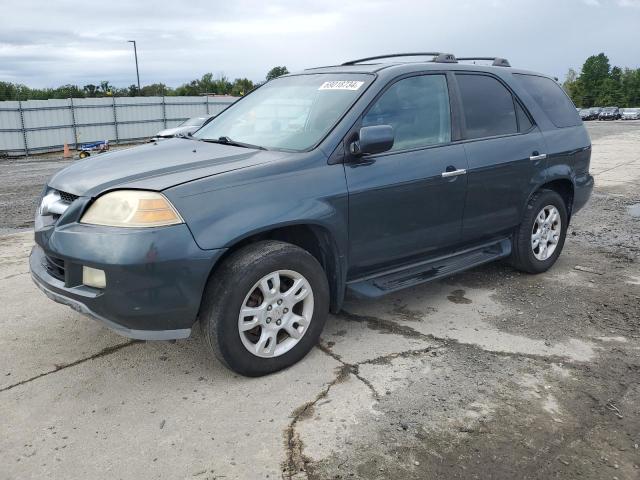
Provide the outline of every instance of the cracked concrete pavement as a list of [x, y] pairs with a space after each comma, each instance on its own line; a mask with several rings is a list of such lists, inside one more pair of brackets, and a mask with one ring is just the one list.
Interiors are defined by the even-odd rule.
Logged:
[[[574, 218], [563, 254], [553, 270], [538, 276], [523, 275], [500, 262], [373, 301], [349, 298], [342, 313], [329, 319], [320, 345], [295, 367], [258, 380], [240, 377], [223, 368], [207, 352], [199, 336], [179, 342], [135, 342], [122, 338], [66, 307], [51, 302], [32, 285], [25, 265], [33, 234], [18, 229], [29, 222], [24, 216], [3, 220], [0, 249], [0, 478], [193, 478], [197, 479], [300, 478], [586, 478], [635, 479], [640, 477], [640, 218], [632, 214], [640, 199], [640, 122], [588, 123], [594, 145], [592, 167], [598, 185], [589, 206]], [[0, 181], [4, 210], [16, 184], [32, 190], [46, 179], [34, 164], [27, 171], [28, 182], [19, 178], [20, 166], [12, 163]]]

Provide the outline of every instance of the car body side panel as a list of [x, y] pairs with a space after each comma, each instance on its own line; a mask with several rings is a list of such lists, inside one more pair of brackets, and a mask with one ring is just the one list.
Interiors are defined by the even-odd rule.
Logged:
[[468, 142], [464, 144], [469, 164], [468, 177], [468, 188], [463, 223], [463, 241], [474, 241], [510, 230], [520, 223], [522, 217], [523, 201], [532, 187], [544, 181], [545, 159], [531, 161], [530, 156], [544, 152], [545, 144], [541, 134], [535, 127], [528, 133]]
[[467, 159], [462, 145], [444, 145], [412, 151], [378, 155], [347, 164], [346, 169], [349, 192], [350, 224], [350, 253], [349, 278], [366, 275], [381, 268], [392, 266], [414, 256], [429, 254], [459, 244], [467, 182], [467, 175], [443, 178], [441, 174], [447, 170], [467, 169]]
[[339, 257], [346, 258], [348, 235], [347, 228], [348, 216], [347, 193], [343, 164], [327, 165], [327, 157], [318, 151], [303, 157], [293, 158], [289, 161], [277, 162], [227, 173], [221, 178], [210, 177], [170, 188], [164, 192], [184, 218], [200, 248], [205, 249], [227, 248], [248, 237], [269, 230], [290, 225], [314, 225], [327, 230], [335, 241]]

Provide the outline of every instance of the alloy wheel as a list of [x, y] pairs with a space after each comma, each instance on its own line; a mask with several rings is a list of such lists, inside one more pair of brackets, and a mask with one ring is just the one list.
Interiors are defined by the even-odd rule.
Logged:
[[293, 348], [301, 339], [307, 331], [313, 315], [314, 307], [314, 298], [312, 289], [306, 278], [299, 273], [291, 270], [279, 270], [270, 273], [261, 278], [250, 290], [243, 301], [238, 320], [239, 333], [243, 344], [248, 351], [259, 357], [268, 358], [281, 356]]
[[545, 261], [551, 257], [556, 249], [560, 238], [562, 225], [559, 211], [554, 205], [547, 205], [539, 212], [534, 221], [531, 237], [531, 246], [535, 258], [541, 261]]

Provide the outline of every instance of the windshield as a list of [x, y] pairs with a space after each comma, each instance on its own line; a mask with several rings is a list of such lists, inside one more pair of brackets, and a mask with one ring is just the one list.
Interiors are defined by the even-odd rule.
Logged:
[[283, 77], [272, 80], [228, 108], [193, 136], [198, 139], [211, 140], [227, 139], [231, 141], [273, 149], [300, 151], [309, 149], [322, 140], [366, 88], [374, 77], [366, 74], [309, 74]]
[[602, 111], [607, 112], [613, 112], [617, 110], [617, 108], [615, 107], [607, 107]]
[[200, 126], [205, 122], [206, 118], [207, 117], [194, 117], [186, 120], [178, 126]]

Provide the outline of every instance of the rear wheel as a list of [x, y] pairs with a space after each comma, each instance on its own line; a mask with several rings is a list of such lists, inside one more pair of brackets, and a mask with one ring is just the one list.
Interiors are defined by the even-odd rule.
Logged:
[[329, 302], [329, 289], [324, 271], [316, 259], [303, 249], [287, 243], [275, 241], [263, 241], [242, 248], [229, 257], [210, 280], [205, 292], [200, 316], [206, 341], [214, 353], [226, 366], [243, 375], [256, 376], [268, 374], [290, 366], [304, 357], [317, 342], [327, 318]]
[[565, 241], [568, 222], [566, 206], [563, 199], [557, 192], [550, 190], [540, 190], [534, 194], [528, 203], [521, 224], [516, 230], [514, 235], [511, 262], [518, 269], [531, 273], [540, 273], [546, 271], [554, 264], [561, 252]]
[[82, 151], [79, 154], [79, 158], [82, 159], [83, 159], [90, 156], [90, 154], [88, 152]]

